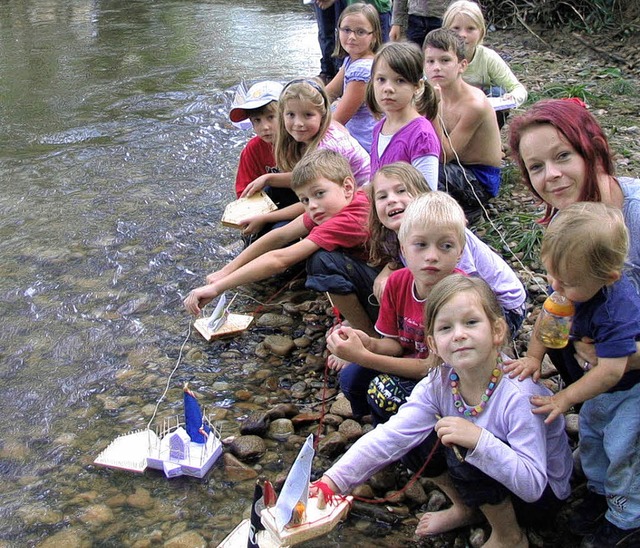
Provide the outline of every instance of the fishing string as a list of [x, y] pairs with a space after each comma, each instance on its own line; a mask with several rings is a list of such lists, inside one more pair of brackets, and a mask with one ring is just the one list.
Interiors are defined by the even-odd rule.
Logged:
[[[501, 232], [495, 224], [481, 200], [479, 198], [473, 185], [467, 175], [466, 170], [463, 166], [458, 154], [452, 143], [450, 135], [446, 128], [442, 115], [439, 111], [438, 118], [443, 132], [454, 154], [456, 162], [461, 169], [464, 178], [471, 190], [477, 202], [480, 206], [487, 220], [496, 233], [506, 249], [520, 267], [529, 277], [532, 282], [547, 296], [547, 288], [538, 282], [538, 276], [523, 263], [520, 259], [513, 251]], [[445, 188], [448, 192], [448, 176], [445, 169], [444, 171], [445, 177]], [[446, 165], [446, 154], [443, 149], [444, 163]], [[444, 102], [441, 99], [441, 104]]]
[[152, 423], [156, 415], [160, 405], [166, 396], [168, 392], [171, 382], [173, 376], [180, 364], [185, 346], [189, 339], [191, 335], [191, 321], [189, 321], [187, 332], [187, 335], [184, 340], [180, 348], [179, 354], [175, 365], [169, 376], [163, 393], [157, 402], [153, 412], [152, 416], [147, 425], [147, 430], [149, 430]]

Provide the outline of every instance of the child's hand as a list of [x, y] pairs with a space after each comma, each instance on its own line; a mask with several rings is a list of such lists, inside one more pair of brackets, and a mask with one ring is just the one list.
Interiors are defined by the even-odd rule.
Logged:
[[517, 376], [519, 381], [522, 381], [530, 376], [534, 382], [538, 381], [541, 375], [541, 361], [532, 357], [524, 357], [516, 360], [505, 360], [503, 370], [505, 374], [508, 374], [509, 378], [514, 378]]
[[435, 430], [443, 445], [449, 447], [456, 445], [472, 450], [476, 447], [482, 432], [482, 428], [463, 418], [451, 416], [446, 416], [438, 420], [435, 426]]
[[268, 180], [268, 173], [257, 178], [248, 185], [244, 190], [241, 195], [242, 198], [249, 197], [258, 192], [262, 191], [267, 184]]
[[383, 294], [389, 277], [388, 274], [386, 276], [381, 273], [375, 278], [373, 286], [373, 293], [379, 303], [381, 303]]
[[584, 369], [589, 369], [585, 366], [593, 366], [597, 365], [598, 359], [596, 353], [593, 339], [584, 336], [580, 341], [573, 341], [574, 347], [576, 351], [574, 357], [580, 366]]
[[350, 327], [340, 327], [332, 332], [327, 338], [327, 349], [333, 354], [344, 360], [351, 362], [359, 362], [358, 357], [362, 355], [366, 348], [366, 343], [370, 337], [363, 332], [358, 332]]
[[251, 217], [242, 220], [239, 224], [243, 226], [242, 235], [251, 235], [259, 233], [262, 230], [266, 223], [263, 215], [259, 215]]
[[192, 290], [184, 300], [183, 303], [188, 312], [196, 316], [200, 314], [203, 307], [219, 295], [216, 291], [214, 286], [210, 285], [206, 285]]
[[534, 396], [530, 397], [530, 402], [538, 407], [532, 410], [532, 413], [537, 414], [548, 414], [548, 417], [544, 421], [545, 424], [549, 424], [559, 416], [567, 411], [571, 406], [569, 402], [562, 396], [562, 392], [561, 392], [552, 396]]

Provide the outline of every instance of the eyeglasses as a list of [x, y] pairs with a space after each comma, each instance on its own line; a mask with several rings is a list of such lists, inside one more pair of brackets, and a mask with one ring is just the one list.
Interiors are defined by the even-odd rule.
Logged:
[[350, 36], [348, 35], [353, 34], [356, 36], [360, 38], [373, 34], [374, 31], [367, 31], [364, 29], [360, 28], [356, 29], [352, 29], [348, 27], [340, 27], [339, 30], [343, 35]]

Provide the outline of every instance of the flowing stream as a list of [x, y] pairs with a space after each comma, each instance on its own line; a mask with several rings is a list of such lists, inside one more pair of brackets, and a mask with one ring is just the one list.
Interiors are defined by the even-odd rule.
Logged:
[[[219, 466], [205, 482], [187, 478], [168, 481], [159, 472], [137, 475], [94, 467], [93, 458], [116, 436], [133, 429], [144, 428], [178, 358], [190, 322], [180, 305], [183, 297], [205, 274], [237, 253], [238, 233], [218, 225], [223, 204], [233, 199], [233, 182], [238, 156], [249, 134], [230, 125], [227, 113], [237, 82], [264, 79], [286, 80], [319, 73], [319, 55], [313, 11], [297, 0], [6, 0], [0, 3], [0, 302], [3, 326], [0, 342], [0, 546], [35, 546], [54, 538], [58, 546], [155, 546], [186, 531], [197, 531], [214, 546], [244, 516], [254, 483], [228, 483]], [[242, 337], [217, 346], [221, 357], [186, 360], [175, 374], [176, 385], [190, 379], [223, 409], [234, 404], [229, 395], [244, 384]], [[197, 383], [201, 371], [221, 373], [215, 383], [205, 386]], [[266, 460], [259, 467], [278, 471], [283, 463]], [[167, 398], [166, 405], [181, 412], [181, 401]], [[222, 371], [224, 356], [239, 364]], [[236, 406], [229, 417], [236, 421], [243, 408]]]

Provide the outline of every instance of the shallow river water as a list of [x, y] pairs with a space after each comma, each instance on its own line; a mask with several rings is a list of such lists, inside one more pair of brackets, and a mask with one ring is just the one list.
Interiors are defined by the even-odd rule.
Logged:
[[[0, 5], [0, 304], [3, 324], [0, 342], [0, 546], [33, 546], [54, 539], [57, 546], [118, 546], [160, 544], [187, 530], [195, 530], [215, 546], [244, 514], [254, 483], [229, 483], [218, 466], [207, 480], [177, 479], [169, 481], [155, 472], [137, 475], [94, 467], [92, 460], [116, 435], [145, 426], [179, 356], [190, 323], [180, 304], [187, 291], [237, 250], [237, 233], [218, 224], [223, 204], [231, 199], [237, 157], [249, 134], [231, 126], [226, 117], [234, 86], [242, 79], [287, 79], [319, 73], [319, 52], [312, 10], [296, 0], [202, 0], [5, 0]], [[228, 420], [237, 421], [244, 411], [231, 396], [243, 383], [252, 353], [243, 351], [252, 334], [208, 348], [204, 359], [186, 359], [176, 373], [167, 404], [180, 412], [179, 385], [189, 379], [207, 395], [208, 405], [229, 410]], [[223, 368], [216, 355], [237, 356], [236, 367]], [[209, 375], [206, 385], [197, 375], [204, 371]], [[201, 344], [191, 335], [190, 347]]]

